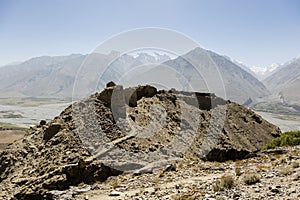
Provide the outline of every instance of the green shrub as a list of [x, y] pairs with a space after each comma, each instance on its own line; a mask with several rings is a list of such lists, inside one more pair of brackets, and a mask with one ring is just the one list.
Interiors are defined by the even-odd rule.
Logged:
[[262, 150], [271, 149], [276, 147], [287, 146], [293, 146], [300, 145], [300, 131], [295, 131], [297, 132], [287, 132], [283, 133], [280, 137], [276, 138], [273, 140], [268, 144], [263, 147]]

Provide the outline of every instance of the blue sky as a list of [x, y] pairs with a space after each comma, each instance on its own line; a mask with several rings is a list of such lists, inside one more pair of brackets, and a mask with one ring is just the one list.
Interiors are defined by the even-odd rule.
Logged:
[[94, 50], [97, 45], [115, 34], [135, 28], [154, 27], [166, 28], [178, 31], [194, 39], [203, 47], [240, 61], [250, 66], [267, 66], [275, 62], [285, 62], [300, 54], [300, 1], [296, 0], [208, 0], [204, 1], [198, 0], [180, 0], [154, 0], [148, 1], [134, 0], [108, 0], [104, 1], [84, 0], [0, 0], [0, 66], [15, 61], [22, 61], [32, 57], [44, 55], [65, 55], [73, 53], [88, 53]]

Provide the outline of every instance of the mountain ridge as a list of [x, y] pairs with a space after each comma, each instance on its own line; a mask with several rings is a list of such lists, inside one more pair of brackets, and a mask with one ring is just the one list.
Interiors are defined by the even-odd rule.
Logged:
[[300, 56], [299, 58], [295, 58], [288, 62], [270, 76], [263, 80], [264, 83], [270, 90], [274, 95], [280, 95], [284, 103], [292, 105], [293, 104], [295, 104], [300, 105], [300, 96], [297, 92], [300, 86]]
[[[265, 86], [260, 81], [245, 70], [240, 67], [227, 58], [211, 51], [200, 48], [196, 48], [179, 58], [178, 63], [185, 62], [184, 60], [190, 61], [190, 67], [191, 68], [195, 65], [206, 77], [206, 81], [210, 82], [209, 86], [212, 87], [212, 91], [222, 98], [226, 98], [222, 92], [220, 86], [221, 85], [215, 86], [215, 83], [219, 81], [223, 81], [224, 85], [225, 92], [228, 99], [233, 100], [239, 103], [244, 103], [247, 99], [261, 97], [269, 95], [269, 92]], [[193, 76], [196, 72], [195, 70], [187, 75]], [[220, 78], [216, 78], [216, 73], [219, 74]], [[186, 73], [183, 69], [181, 72], [184, 74]], [[186, 66], [189, 66], [189, 64], [185, 63]]]
[[[155, 57], [146, 53], [139, 54], [135, 57], [131, 55], [123, 55], [119, 56], [119, 52], [115, 51], [107, 55], [101, 54], [90, 54], [86, 55], [78, 54], [72, 54], [68, 56], [43, 56], [30, 59], [20, 64], [0, 68], [0, 97], [29, 97], [27, 96], [54, 98], [68, 98], [72, 97], [73, 87], [77, 73], [82, 64], [91, 65], [91, 71], [87, 72], [86, 77], [93, 77], [97, 72], [97, 67], [102, 66], [111, 65], [107, 72], [104, 82], [115, 81], [127, 72], [137, 66], [148, 64], [157, 64], [176, 65], [170, 67], [179, 69], [180, 72], [188, 76], [192, 75], [193, 70], [188, 71], [188, 69], [180, 65], [185, 64], [180, 61], [179, 57], [172, 59], [163, 55]], [[211, 71], [205, 69], [204, 65], [210, 66], [211, 69], [216, 68], [221, 68], [220, 74], [224, 79], [224, 83], [229, 99], [242, 103], [249, 98], [261, 97], [269, 94], [268, 90], [264, 87], [262, 83], [253, 76], [227, 58], [211, 51], [200, 48], [197, 48], [184, 55], [182, 55], [199, 67], [199, 69], [203, 70], [204, 76], [210, 74], [209, 79], [215, 80], [214, 75]], [[90, 94], [95, 91], [95, 85], [97, 85], [99, 80], [88, 80], [87, 84], [82, 87], [82, 91], [86, 91], [82, 96]], [[226, 70], [234, 72], [235, 77], [232, 77]], [[110, 59], [117, 57], [113, 63], [108, 63]], [[212, 92], [218, 93], [219, 88], [215, 88]], [[222, 98], [227, 98], [223, 94]], [[213, 82], [210, 86], [214, 87]], [[98, 90], [103, 88], [96, 88]]]

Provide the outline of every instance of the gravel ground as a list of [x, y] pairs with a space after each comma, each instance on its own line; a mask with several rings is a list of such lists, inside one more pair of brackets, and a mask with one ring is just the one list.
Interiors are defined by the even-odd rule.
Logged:
[[300, 155], [299, 157], [300, 147], [287, 147], [281, 148], [276, 151], [267, 151], [252, 158], [236, 161], [230, 161], [222, 163], [215, 162], [189, 161], [181, 160], [174, 164], [176, 171], [164, 172], [163, 169], [158, 170], [152, 174], [144, 174], [140, 175], [128, 174], [120, 175], [116, 177], [110, 177], [106, 182], [95, 184], [89, 188], [88, 192], [73, 196], [76, 199], [168, 199], [244, 199], [300, 199]]

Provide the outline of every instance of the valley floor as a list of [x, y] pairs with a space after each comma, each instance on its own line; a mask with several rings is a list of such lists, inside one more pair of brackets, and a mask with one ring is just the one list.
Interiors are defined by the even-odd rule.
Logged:
[[279, 127], [280, 128], [282, 132], [291, 131], [295, 131], [300, 130], [300, 112], [299, 115], [285, 114], [276, 114], [268, 112], [256, 111], [255, 112], [260, 115], [265, 119], [271, 123]]
[[[51, 120], [61, 112], [66, 107], [72, 103], [69, 102], [52, 102], [48, 100], [43, 101], [43, 100], [37, 101], [39, 102], [34, 102], [34, 106], [32, 102], [24, 102], [19, 103], [19, 101], [14, 100], [10, 102], [11, 103], [2, 100], [0, 103], [0, 127], [3, 126], [3, 123], [8, 124], [12, 124], [16, 126], [23, 127], [29, 127], [38, 124], [40, 120], [44, 119], [45, 120]], [[291, 131], [300, 130], [300, 115], [292, 114], [277, 114], [269, 112], [257, 111], [253, 110], [257, 113], [263, 117], [263, 118], [277, 126], [284, 132], [287, 131]]]
[[0, 126], [6, 128], [5, 124], [13, 124], [20, 127], [29, 127], [38, 124], [42, 119], [47, 121], [51, 120], [67, 107], [67, 106], [71, 104], [70, 102], [63, 102], [51, 101], [47, 99], [45, 100], [41, 100], [33, 102], [27, 102], [27, 100], [11, 99], [11, 101], [0, 99]]

